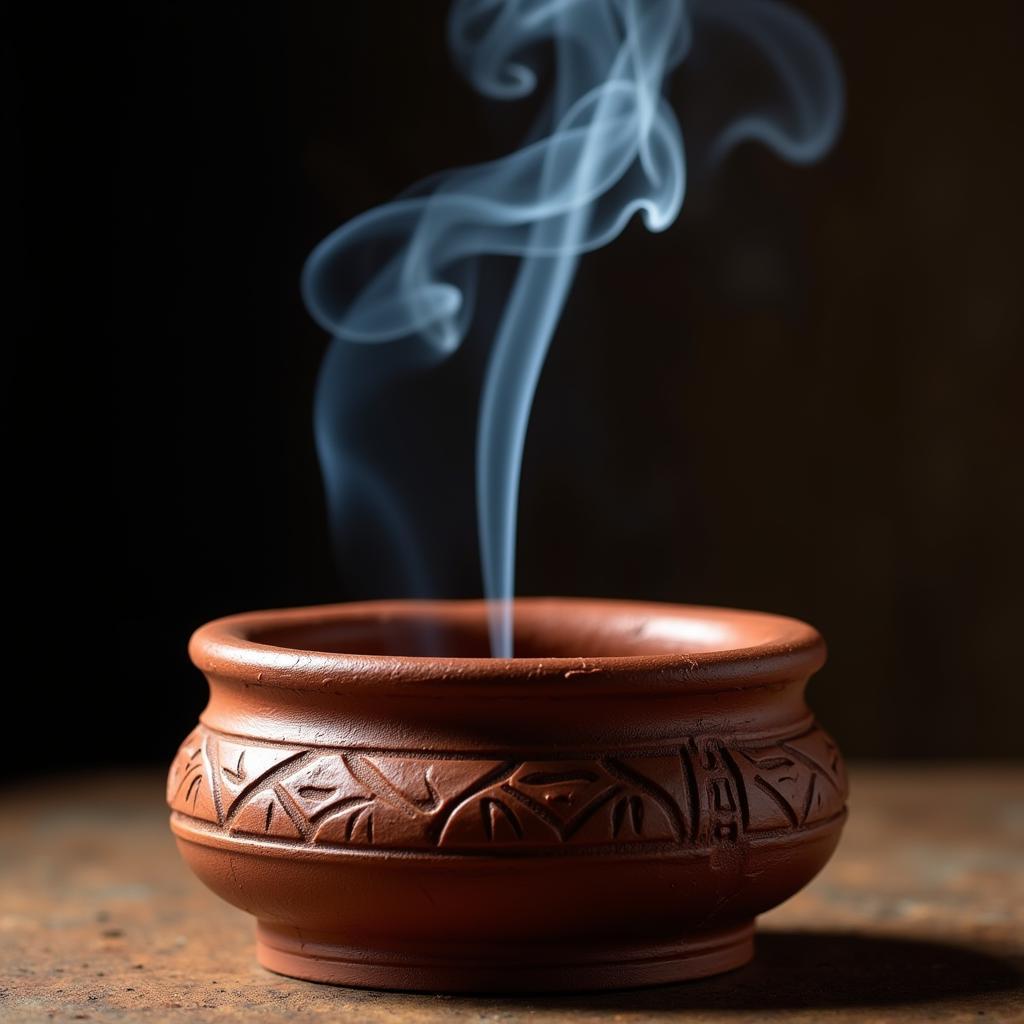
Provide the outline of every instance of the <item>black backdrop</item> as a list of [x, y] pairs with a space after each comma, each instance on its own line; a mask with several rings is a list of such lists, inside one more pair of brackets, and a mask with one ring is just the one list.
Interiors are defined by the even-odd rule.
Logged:
[[[765, 608], [809, 618], [825, 632], [833, 652], [811, 699], [851, 755], [1018, 755], [1024, 707], [1017, 652], [1022, 629], [1021, 372], [1024, 295], [1020, 285], [1024, 166], [1017, 129], [1024, 79], [1024, 13], [1015, 2], [877, 5], [800, 0], [836, 44], [848, 80], [849, 118], [838, 149], [817, 168], [791, 168], [751, 146], [736, 153], [713, 184], [690, 197], [678, 223], [663, 236], [633, 226], [616, 244], [585, 259], [541, 382], [524, 462], [519, 592], [615, 595]], [[183, 652], [191, 628], [228, 611], [361, 596], [332, 563], [311, 429], [311, 395], [326, 340], [303, 314], [296, 283], [305, 253], [329, 229], [439, 168], [495, 157], [517, 143], [524, 115], [484, 104], [449, 66], [443, 35], [445, 5], [411, 0], [269, 4], [152, 3], [70, 13], [28, 8], [9, 14], [3, 61], [8, 78], [10, 316], [14, 324], [8, 379], [9, 618], [15, 773], [123, 761], [166, 760], [201, 708], [205, 688]]]

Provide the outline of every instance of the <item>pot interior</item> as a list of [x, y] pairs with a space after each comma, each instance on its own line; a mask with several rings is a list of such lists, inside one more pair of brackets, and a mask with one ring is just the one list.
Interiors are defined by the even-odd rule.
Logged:
[[[718, 609], [584, 600], [530, 599], [517, 601], [515, 612], [515, 651], [517, 659], [586, 658], [698, 653], [742, 649], [780, 640], [778, 617]], [[333, 607], [333, 613], [312, 619], [261, 623], [246, 631], [248, 641], [284, 648], [340, 654], [421, 657], [488, 658], [490, 653], [486, 605], [482, 602], [390, 602]]]

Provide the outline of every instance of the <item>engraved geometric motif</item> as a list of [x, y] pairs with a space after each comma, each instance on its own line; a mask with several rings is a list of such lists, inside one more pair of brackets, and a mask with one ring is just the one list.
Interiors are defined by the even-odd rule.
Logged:
[[324, 846], [459, 850], [666, 843], [699, 847], [736, 842], [745, 835], [798, 831], [824, 822], [843, 811], [847, 792], [845, 772], [834, 742], [816, 725], [806, 733], [762, 746], [729, 744], [712, 737], [690, 737], [674, 747], [625, 755], [559, 760], [507, 760], [466, 755], [431, 758], [400, 752], [376, 752], [270, 743], [221, 735], [201, 725], [180, 747], [168, 775], [167, 802], [173, 810], [226, 833]]

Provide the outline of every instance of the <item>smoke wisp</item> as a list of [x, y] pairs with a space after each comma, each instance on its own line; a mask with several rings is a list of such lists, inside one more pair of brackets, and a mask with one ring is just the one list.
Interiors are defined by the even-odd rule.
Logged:
[[[480, 393], [475, 436], [476, 518], [483, 586], [490, 603], [492, 655], [512, 657], [517, 503], [526, 432], [537, 381], [583, 254], [613, 241], [637, 213], [650, 232], [668, 229], [679, 213], [687, 186], [683, 134], [665, 92], [671, 74], [706, 37], [733, 36], [770, 83], [753, 102], [729, 113], [714, 135], [708, 154], [716, 162], [742, 141], [757, 140], [793, 162], [811, 162], [829, 149], [839, 129], [843, 106], [842, 80], [834, 54], [818, 30], [792, 8], [764, 0], [455, 0], [449, 18], [449, 47], [467, 80], [486, 98], [507, 102], [530, 96], [547, 76], [551, 87], [525, 145], [499, 160], [437, 174], [392, 202], [357, 217], [327, 236], [311, 253], [303, 274], [303, 294], [311, 315], [333, 338], [319, 381], [316, 408], [317, 445], [334, 526], [342, 530], [355, 501], [384, 527], [412, 594], [431, 590], [423, 548], [445, 540], [421, 535], [410, 493], [384, 468], [355, 453], [350, 434], [370, 429], [350, 411], [374, 414], [366, 395], [386, 393], [390, 381], [412, 379], [456, 351], [479, 322], [477, 292], [482, 259], [512, 256], [519, 264], [492, 329]], [[727, 76], [730, 68], [702, 63], [702, 74]], [[379, 350], [353, 358], [342, 350], [353, 345]]]

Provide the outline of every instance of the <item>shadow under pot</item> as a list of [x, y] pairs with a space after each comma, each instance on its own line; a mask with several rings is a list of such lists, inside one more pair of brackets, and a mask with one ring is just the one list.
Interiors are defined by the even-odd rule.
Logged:
[[487, 608], [483, 602], [377, 602], [242, 614], [207, 624], [192, 637], [190, 655], [209, 680], [210, 702], [174, 760], [167, 783], [172, 828], [187, 864], [213, 892], [256, 917], [258, 961], [273, 971], [304, 979], [364, 987], [440, 991], [564, 991], [653, 985], [706, 976], [741, 966], [753, 957], [753, 918], [794, 894], [822, 868], [835, 848], [845, 817], [846, 782], [840, 754], [804, 703], [805, 684], [826, 657], [822, 637], [803, 622], [769, 614], [712, 608], [576, 599], [522, 599], [515, 603], [516, 659], [487, 658]]

